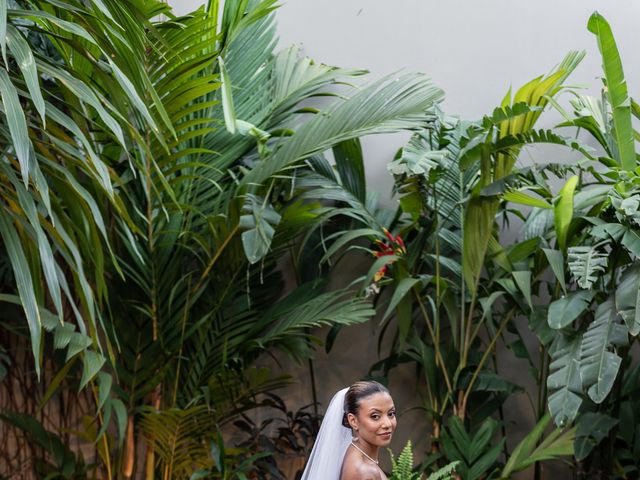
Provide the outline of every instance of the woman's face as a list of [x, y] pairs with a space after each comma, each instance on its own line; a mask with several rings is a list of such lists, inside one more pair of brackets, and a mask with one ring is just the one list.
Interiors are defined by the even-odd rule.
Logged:
[[349, 414], [348, 416], [349, 422], [361, 440], [373, 446], [380, 447], [385, 447], [389, 445], [397, 424], [395, 407], [391, 396], [385, 392], [379, 392], [359, 400], [359, 407], [357, 415]]

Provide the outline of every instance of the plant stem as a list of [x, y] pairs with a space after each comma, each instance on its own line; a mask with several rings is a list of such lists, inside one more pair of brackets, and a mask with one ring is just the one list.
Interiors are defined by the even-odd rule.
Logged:
[[[104, 453], [105, 466], [107, 470], [107, 478], [113, 478], [112, 473], [112, 468], [110, 458], [110, 453], [107, 438], [106, 431], [102, 436], [101, 441], [102, 441], [105, 454]], [[102, 427], [104, 420], [101, 410], [99, 407], [99, 400], [95, 385], [93, 381], [90, 382], [91, 389], [96, 406], [97, 410], [97, 414], [100, 427]]]
[[473, 314], [477, 297], [478, 282], [475, 282], [475, 287], [472, 293], [472, 298], [470, 303], [464, 330], [463, 340], [461, 344], [461, 361], [459, 367], [460, 371], [465, 368], [468, 358], [468, 352], [469, 352], [472, 334], [472, 326]]
[[184, 345], [184, 337], [187, 320], [189, 311], [191, 296], [192, 291], [190, 287], [191, 283], [191, 275], [189, 278], [187, 289], [187, 297], [185, 303], [183, 316], [182, 321], [181, 335], [180, 346], [178, 356], [178, 360], [175, 377], [173, 397], [172, 400], [172, 406], [176, 406], [178, 385], [180, 375], [181, 363], [183, 357], [182, 353]]
[[223, 251], [239, 229], [239, 224], [236, 224], [227, 237], [221, 246], [216, 252], [216, 253], [212, 258], [202, 274], [194, 290], [197, 292], [220, 256]]
[[439, 345], [436, 341], [435, 333], [431, 324], [429, 320], [429, 317], [425, 307], [419, 295], [419, 292], [415, 292], [416, 294], [417, 301], [433, 342], [434, 342], [434, 347], [436, 359], [437, 364], [441, 367], [447, 388], [449, 394], [451, 395], [453, 392], [452, 384], [449, 378], [448, 372], [440, 351]]
[[[498, 408], [498, 414], [500, 419], [501, 425], [501, 431], [503, 438], [507, 439], [506, 423], [505, 421], [503, 403], [501, 403]], [[497, 376], [498, 374], [498, 362], [497, 353], [494, 349], [492, 357], [493, 361], [493, 368]], [[505, 462], [509, 457], [507, 441], [503, 442], [503, 452], [505, 456]]]
[[495, 345], [503, 330], [512, 317], [516, 308], [512, 308], [507, 314], [500, 324], [499, 328], [489, 344], [476, 368], [467, 388], [462, 396], [462, 400], [459, 406], [458, 415], [460, 419], [464, 421], [468, 399], [474, 384], [478, 376]]

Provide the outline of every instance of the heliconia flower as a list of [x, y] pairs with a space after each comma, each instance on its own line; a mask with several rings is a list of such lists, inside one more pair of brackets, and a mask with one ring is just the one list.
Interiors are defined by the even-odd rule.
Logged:
[[[379, 250], [373, 252], [373, 255], [378, 258], [385, 256], [390, 256], [394, 255], [398, 256], [406, 254], [406, 248], [403, 240], [399, 235], [393, 236], [387, 229], [383, 227], [383, 232], [389, 241], [388, 243], [378, 239], [374, 241]], [[384, 264], [374, 276], [374, 282], [380, 281], [385, 275], [388, 269], [388, 264]]]
[[378, 270], [374, 276], [374, 283], [376, 283], [380, 281], [386, 274], [387, 270], [387, 265], [384, 265], [383, 267]]

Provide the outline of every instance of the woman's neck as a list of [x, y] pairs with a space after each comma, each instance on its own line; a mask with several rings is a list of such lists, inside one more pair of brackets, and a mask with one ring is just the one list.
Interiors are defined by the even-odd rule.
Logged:
[[360, 439], [354, 439], [352, 443], [358, 447], [362, 451], [377, 463], [379, 461], [378, 457], [379, 451], [379, 447], [372, 445], [367, 442]]

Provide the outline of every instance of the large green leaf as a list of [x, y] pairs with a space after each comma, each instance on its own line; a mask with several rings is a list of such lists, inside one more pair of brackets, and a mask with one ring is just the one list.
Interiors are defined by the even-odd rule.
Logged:
[[258, 262], [268, 253], [275, 231], [281, 217], [274, 209], [267, 199], [260, 198], [253, 195], [247, 195], [243, 209], [244, 214], [240, 218], [239, 225], [244, 230], [242, 234], [242, 240], [245, 253], [251, 264]]
[[557, 336], [550, 349], [551, 361], [549, 368], [550, 373], [547, 379], [547, 386], [550, 392], [548, 399], [549, 410], [557, 426], [563, 427], [569, 424], [574, 420], [583, 401], [581, 396], [582, 392], [582, 380], [580, 375], [581, 361], [581, 336], [568, 339], [562, 335]]
[[574, 201], [574, 194], [578, 181], [578, 176], [572, 176], [564, 185], [559, 192], [554, 208], [554, 222], [558, 247], [559, 250], [566, 251], [567, 245], [567, 238], [570, 224], [573, 217]]
[[465, 220], [463, 232], [463, 248], [464, 254], [462, 262], [464, 277], [468, 287], [471, 291], [475, 292], [484, 263], [487, 249], [493, 229], [494, 218], [499, 202], [494, 199], [487, 200], [476, 196], [471, 198], [467, 206], [465, 214]]
[[7, 39], [6, 35], [7, 27], [7, 0], [0, 0], [0, 52], [5, 65], [7, 64], [7, 49], [6, 45]]
[[549, 326], [555, 329], [564, 328], [579, 317], [589, 306], [595, 294], [593, 291], [581, 290], [580, 291], [572, 292], [566, 296], [552, 302], [549, 307], [548, 314], [548, 322]]
[[627, 327], [619, 323], [619, 317], [612, 300], [608, 300], [598, 306], [593, 321], [589, 326], [582, 339], [580, 353], [580, 372], [583, 387], [594, 402], [602, 403], [610, 392], [621, 364], [622, 360], [615, 350], [616, 347], [628, 345], [628, 332]]
[[350, 325], [364, 322], [370, 318], [375, 312], [368, 301], [356, 298], [346, 298], [339, 292], [332, 292], [320, 294], [311, 299], [307, 296], [314, 291], [307, 288], [292, 293], [263, 314], [257, 322], [251, 335], [252, 341], [259, 349], [278, 345], [282, 349], [287, 351], [295, 358], [303, 357], [308, 354], [306, 345], [298, 342], [304, 339], [304, 329], [317, 327], [325, 325]]
[[561, 251], [545, 248], [543, 250], [551, 268], [556, 278], [557, 279], [566, 295], [566, 285], [564, 269], [564, 256]]
[[636, 158], [631, 115], [631, 102], [628, 95], [626, 81], [624, 77], [622, 64], [612, 31], [606, 19], [595, 11], [588, 20], [588, 28], [596, 37], [601, 54], [606, 82], [606, 92], [611, 103], [617, 154], [616, 158], [623, 169], [631, 171], [636, 167]]
[[237, 120], [233, 100], [232, 86], [222, 57], [219, 57], [218, 60], [222, 85], [222, 91], [221, 95], [224, 115], [225, 125], [230, 134], [234, 134], [236, 131], [237, 125], [236, 127]]
[[361, 144], [357, 138], [340, 143], [333, 148], [333, 152], [336, 161], [336, 165], [343, 187], [363, 203], [366, 201], [366, 184], [364, 168], [364, 163]]
[[640, 331], [640, 266], [631, 266], [625, 270], [621, 278], [615, 293], [615, 300], [616, 308], [625, 322], [631, 335], [637, 336]]
[[577, 427], [575, 435], [575, 456], [577, 460], [584, 460], [589, 454], [603, 439], [607, 437], [610, 431], [619, 421], [607, 415], [596, 412], [587, 412], [579, 417], [577, 423]]
[[537, 462], [547, 460], [556, 459], [563, 456], [569, 456], [573, 454], [573, 441], [576, 434], [575, 429], [564, 431], [556, 428], [541, 441], [545, 431], [551, 419], [550, 413], [546, 413], [536, 424], [531, 431], [515, 448], [511, 454], [501, 473], [501, 478], [508, 479], [514, 473], [525, 469]]

